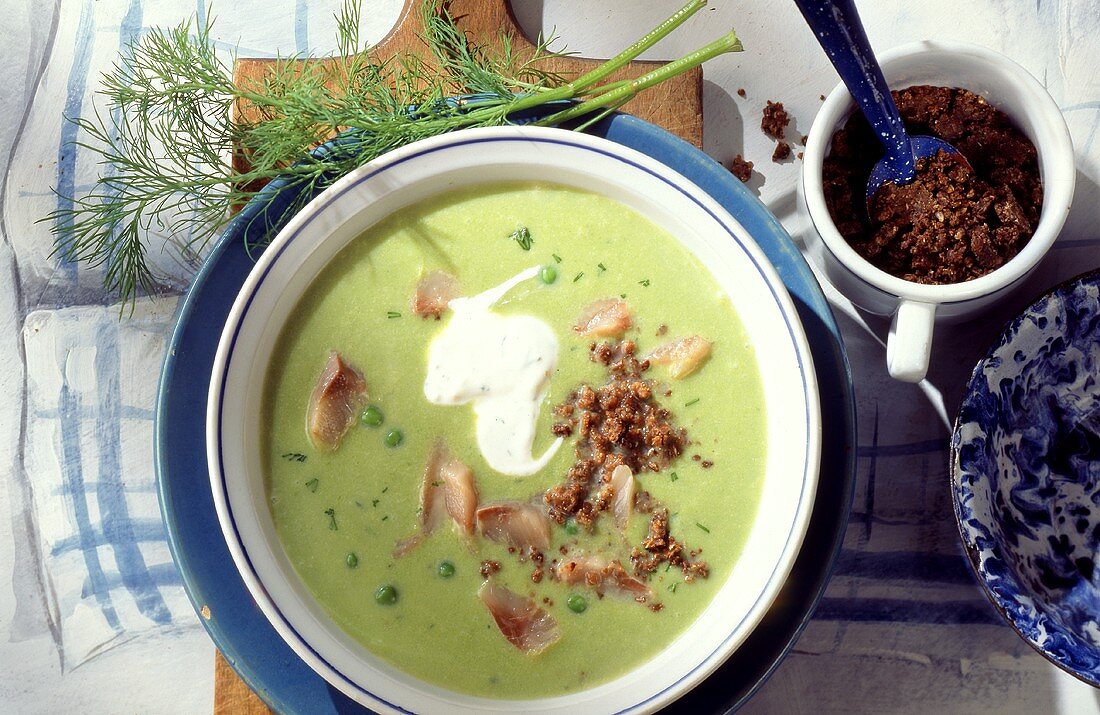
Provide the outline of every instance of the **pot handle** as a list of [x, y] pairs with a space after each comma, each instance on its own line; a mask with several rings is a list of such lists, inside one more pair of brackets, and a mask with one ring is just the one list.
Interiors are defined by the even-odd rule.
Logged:
[[906, 300], [902, 300], [893, 316], [887, 342], [887, 365], [889, 374], [894, 378], [906, 382], [919, 382], [925, 378], [928, 367], [937, 304]]

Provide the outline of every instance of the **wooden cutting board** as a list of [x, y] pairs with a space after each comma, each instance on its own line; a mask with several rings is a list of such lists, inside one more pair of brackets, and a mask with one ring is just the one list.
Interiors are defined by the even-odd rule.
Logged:
[[[695, 68], [646, 91], [626, 104], [622, 110], [665, 128], [698, 147], [702, 147], [702, 71]], [[530, 53], [535, 45], [522, 33], [507, 0], [450, 0], [448, 7], [459, 26], [479, 44], [488, 46], [498, 43], [502, 32], [508, 35], [517, 54]], [[215, 668], [214, 715], [265, 715], [270, 712], [258, 697], [240, 680], [221, 654], [217, 652]], [[418, 0], [407, 0], [393, 30], [370, 51], [378, 59], [386, 59], [397, 54], [418, 55], [427, 61], [428, 53], [419, 36]], [[548, 59], [543, 68], [570, 77], [592, 70], [601, 60], [572, 57]], [[274, 60], [242, 58], [235, 65], [235, 78], [238, 84], [247, 85], [262, 78]], [[615, 80], [638, 77], [660, 66], [659, 62], [633, 61], [611, 77]]]

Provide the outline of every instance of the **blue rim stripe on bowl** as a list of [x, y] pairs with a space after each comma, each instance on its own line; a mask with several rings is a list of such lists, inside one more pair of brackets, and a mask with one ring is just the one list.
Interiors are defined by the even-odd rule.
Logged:
[[[326, 198], [330, 203], [361, 183], [413, 159], [445, 149], [471, 144], [494, 142], [536, 142], [556, 144], [598, 153], [633, 167], [650, 175], [675, 189], [714, 219], [743, 250], [763, 279], [776, 302], [781, 303], [780, 298], [757, 259], [730, 227], [694, 196], [647, 167], [609, 152], [572, 141], [539, 137], [509, 138], [496, 137], [461, 140], [416, 152], [359, 177]], [[353, 690], [381, 704], [402, 712], [409, 712], [355, 683], [326, 660], [307, 643], [279, 610], [262, 584], [246, 551], [241, 547], [241, 552], [253, 577], [285, 629], [328, 670]], [[222, 492], [227, 512], [237, 543], [241, 543], [224, 478], [221, 443], [221, 415], [227, 372], [224, 372], [217, 388], [217, 408], [215, 429]], [[246, 300], [230, 340], [228, 353], [232, 354], [244, 317], [249, 311], [257, 290], [274, 264], [302, 229], [314, 219], [310, 217], [291, 233], [271, 259]], [[648, 698], [625, 709], [623, 713], [643, 707], [696, 673], [714, 658], [715, 653], [724, 649], [744, 621], [744, 617], [715, 650], [675, 683]], [[814, 403], [815, 397], [810, 390], [804, 358], [800, 350], [795, 349], [803, 391], [807, 404]], [[795, 515], [801, 514], [809, 482], [809, 472], [813, 467], [815, 455], [807, 454], [807, 461], [803, 468], [803, 480]], [[796, 333], [790, 322], [790, 317], [784, 312], [785, 328], [797, 346]], [[765, 584], [765, 592], [772, 584], [780, 564], [776, 565]], [[782, 552], [786, 553], [796, 530], [792, 528], [788, 534]], [[808, 443], [812, 441], [810, 437], [810, 422], [808, 414], [804, 427]], [[751, 614], [760, 604], [761, 593], [749, 610]]]

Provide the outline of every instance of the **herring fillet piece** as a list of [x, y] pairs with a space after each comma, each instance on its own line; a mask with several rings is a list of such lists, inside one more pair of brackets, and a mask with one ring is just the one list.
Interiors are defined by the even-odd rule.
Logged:
[[681, 379], [695, 372], [710, 355], [713, 343], [697, 335], [691, 335], [664, 344], [654, 349], [647, 357], [652, 364], [668, 365], [668, 376], [673, 379]]
[[559, 640], [561, 635], [557, 623], [551, 614], [536, 605], [535, 600], [518, 595], [503, 586], [487, 580], [479, 589], [478, 596], [489, 611], [500, 631], [511, 644], [528, 655], [536, 655]]
[[424, 318], [431, 316], [439, 319], [451, 301], [460, 295], [459, 283], [456, 277], [443, 271], [433, 270], [422, 277], [416, 287], [410, 303], [410, 308], [414, 314]]
[[367, 397], [367, 384], [361, 372], [345, 361], [337, 351], [332, 350], [311, 394], [306, 413], [306, 429], [312, 444], [319, 449], [332, 451], [336, 449], [354, 422]]
[[591, 303], [582, 310], [571, 329], [584, 336], [603, 337], [620, 337], [633, 326], [633, 317], [629, 306], [624, 300], [616, 298], [610, 298]]
[[531, 547], [546, 550], [550, 544], [550, 526], [548, 517], [541, 507], [521, 502], [500, 502], [479, 508], [476, 514], [478, 526], [482, 534], [490, 540], [519, 548]]
[[462, 533], [469, 538], [474, 534], [478, 497], [474, 476], [469, 467], [453, 456], [446, 444], [440, 439], [435, 444], [426, 462], [422, 477], [418, 520], [419, 528], [415, 533], [398, 541], [393, 552], [394, 558], [400, 558], [415, 548], [441, 525], [445, 514], [449, 514]]

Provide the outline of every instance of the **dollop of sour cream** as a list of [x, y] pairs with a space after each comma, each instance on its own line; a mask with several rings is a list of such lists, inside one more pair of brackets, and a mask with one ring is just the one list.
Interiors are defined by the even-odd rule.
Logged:
[[561, 445], [560, 437], [537, 459], [532, 456], [537, 420], [558, 360], [558, 340], [547, 322], [530, 315], [503, 315], [490, 310], [510, 290], [522, 282], [536, 277], [541, 267], [535, 266], [478, 295], [454, 299], [448, 304], [453, 316], [430, 344], [424, 393], [430, 403], [442, 405], [472, 404], [476, 419], [476, 432], [479, 449], [490, 466], [496, 471], [513, 476], [529, 476], [543, 468]]

